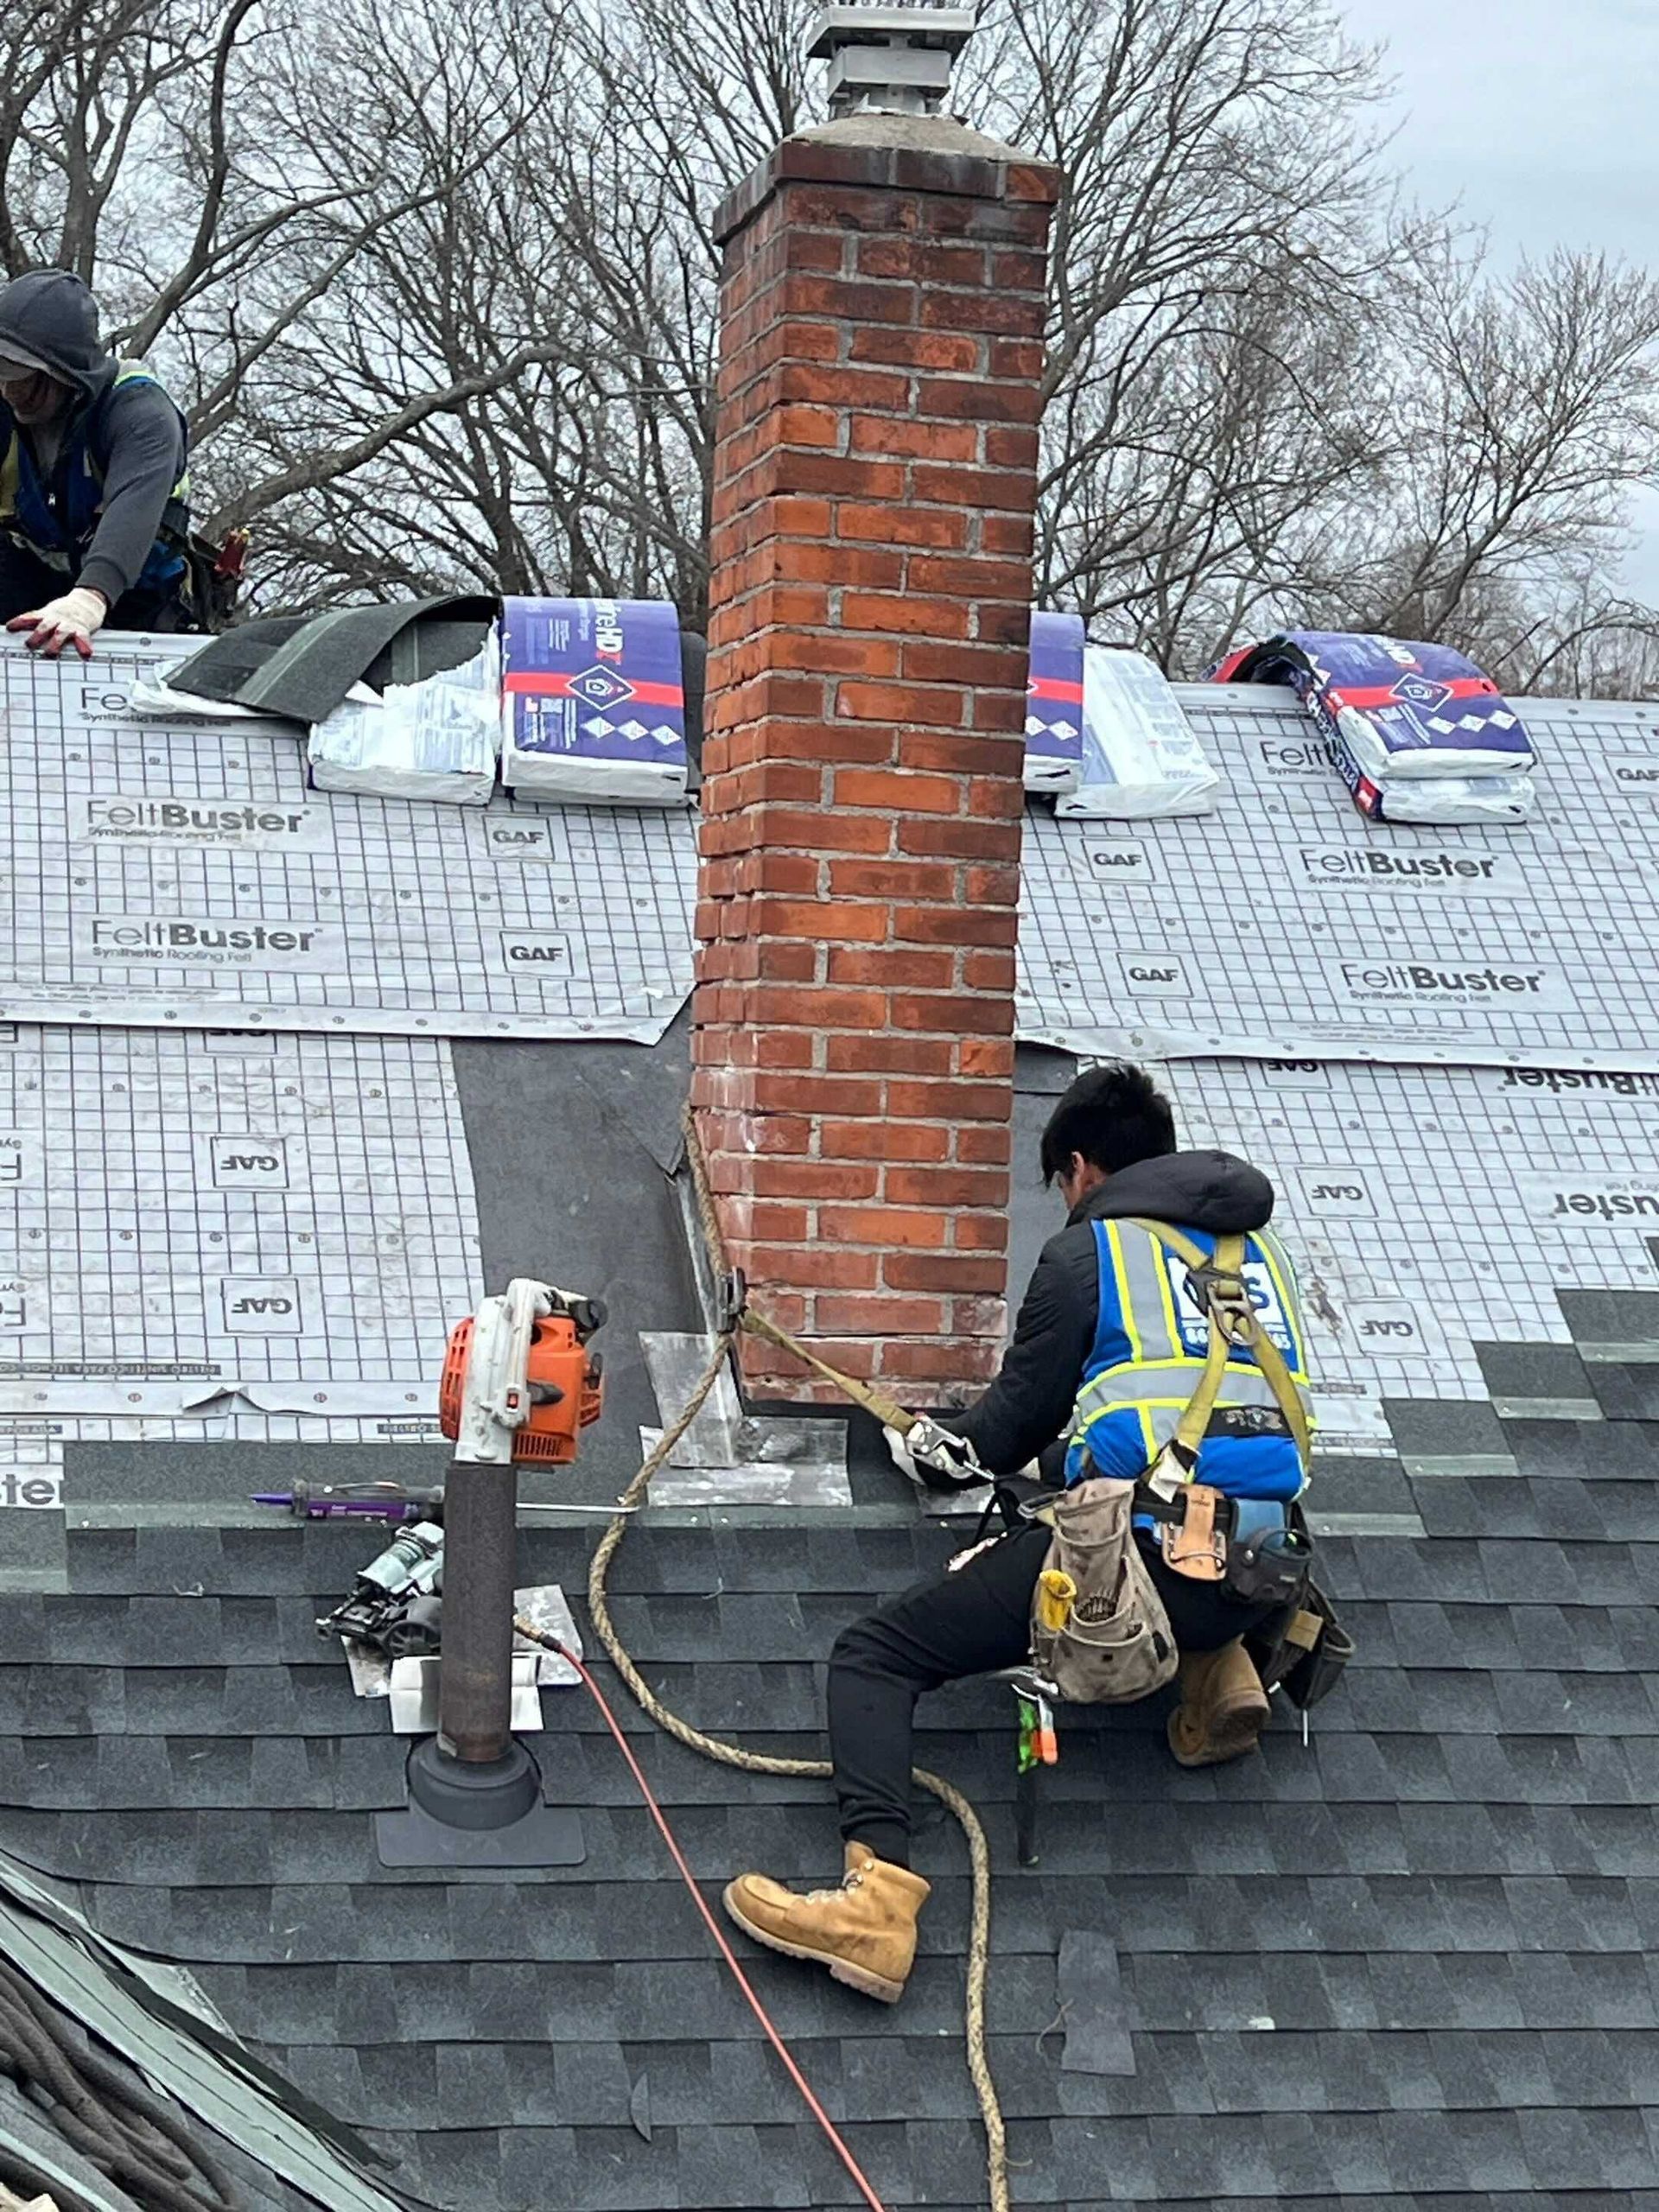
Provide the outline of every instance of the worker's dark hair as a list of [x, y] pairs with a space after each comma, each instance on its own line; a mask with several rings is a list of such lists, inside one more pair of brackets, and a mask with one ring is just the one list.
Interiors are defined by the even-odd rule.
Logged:
[[1172, 1107], [1143, 1070], [1128, 1063], [1107, 1063], [1080, 1074], [1062, 1096], [1045, 1128], [1041, 1142], [1041, 1165], [1046, 1185], [1065, 1171], [1074, 1153], [1109, 1173], [1142, 1160], [1170, 1154], [1177, 1147]]

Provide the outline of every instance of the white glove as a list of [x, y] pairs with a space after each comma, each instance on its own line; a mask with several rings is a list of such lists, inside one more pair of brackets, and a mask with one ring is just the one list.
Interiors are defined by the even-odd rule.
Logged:
[[884, 1432], [893, 1462], [918, 1487], [932, 1491], [953, 1491], [986, 1484], [991, 1479], [979, 1462], [972, 1444], [930, 1419], [923, 1416], [904, 1434], [888, 1427]]
[[27, 642], [29, 650], [42, 650], [48, 658], [58, 658], [64, 645], [72, 641], [82, 658], [91, 658], [91, 639], [102, 626], [108, 614], [108, 603], [102, 594], [92, 588], [77, 587], [36, 611], [11, 619], [7, 626], [10, 632], [30, 631]]

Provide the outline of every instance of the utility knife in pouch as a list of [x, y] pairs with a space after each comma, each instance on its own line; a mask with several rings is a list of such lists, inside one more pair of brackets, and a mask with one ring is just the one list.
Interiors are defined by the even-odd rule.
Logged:
[[1227, 1565], [1225, 1536], [1217, 1525], [1217, 1514], [1222, 1494], [1211, 1486], [1191, 1483], [1184, 1486], [1185, 1513], [1180, 1522], [1164, 1522], [1160, 1529], [1160, 1546], [1165, 1563], [1174, 1571], [1200, 1581], [1218, 1582], [1225, 1579]]

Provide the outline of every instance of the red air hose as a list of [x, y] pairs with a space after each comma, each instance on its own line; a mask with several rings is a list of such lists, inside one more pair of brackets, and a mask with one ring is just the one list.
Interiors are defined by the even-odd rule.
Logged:
[[813, 2117], [834, 2148], [871, 2212], [886, 2212], [885, 2206], [811, 2088], [761, 2003], [699, 1887], [642, 1770], [601, 1689], [583, 1662], [553, 1637], [533, 1630], [522, 1618], [515, 1624], [519, 1634], [528, 1636], [571, 1664], [594, 1699], [678, 1872], [720, 1953], [765, 2034]]

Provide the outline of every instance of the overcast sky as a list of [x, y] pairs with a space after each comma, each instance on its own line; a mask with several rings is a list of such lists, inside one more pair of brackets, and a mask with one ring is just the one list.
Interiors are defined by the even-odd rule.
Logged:
[[1459, 199], [1471, 218], [1491, 226], [1494, 245], [1507, 251], [1560, 244], [1606, 249], [1659, 265], [1659, 132], [1653, 127], [1659, 86], [1659, 0], [1339, 0], [1357, 36], [1388, 43], [1384, 67], [1396, 82], [1395, 159], [1427, 202]]
[[[1391, 157], [1420, 200], [1437, 206], [1458, 200], [1468, 218], [1489, 228], [1495, 253], [1506, 258], [1558, 245], [1606, 251], [1659, 269], [1659, 0], [1339, 0], [1357, 36], [1388, 44], [1383, 67], [1396, 83], [1390, 118], [1399, 124]], [[1626, 570], [1629, 588], [1659, 603], [1659, 490], [1638, 494], [1634, 517], [1640, 534]]]

